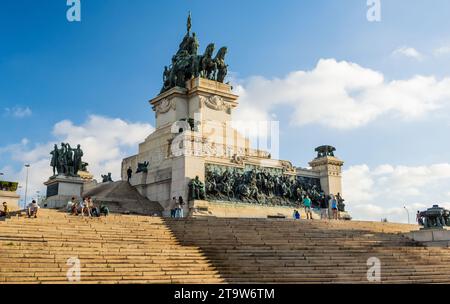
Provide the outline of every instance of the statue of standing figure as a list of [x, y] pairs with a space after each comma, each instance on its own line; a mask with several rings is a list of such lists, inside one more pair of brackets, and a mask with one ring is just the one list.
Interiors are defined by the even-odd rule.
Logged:
[[58, 160], [59, 170], [58, 175], [62, 174], [65, 175], [67, 174], [66, 157], [65, 155], [66, 151], [66, 145], [65, 143], [61, 143], [61, 147], [58, 151]]
[[57, 146], [55, 143], [54, 148], [55, 149], [51, 152], [49, 153], [52, 155], [50, 165], [52, 167], [53, 171], [53, 176], [55, 176], [60, 173], [61, 170], [59, 164], [59, 158], [58, 160], [59, 155], [59, 151]]
[[71, 144], [66, 144], [66, 150], [65, 154], [66, 162], [66, 175], [69, 176], [75, 176], [74, 171], [74, 163], [73, 154], [74, 156], [73, 150], [70, 145]]
[[73, 159], [74, 175], [78, 175], [78, 171], [81, 171], [83, 163], [82, 160], [83, 154], [84, 154], [82, 150], [80, 145], [78, 144], [76, 149], [73, 150]]

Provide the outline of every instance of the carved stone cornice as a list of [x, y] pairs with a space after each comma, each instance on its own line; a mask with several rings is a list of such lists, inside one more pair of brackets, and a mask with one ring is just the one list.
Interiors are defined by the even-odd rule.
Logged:
[[332, 165], [341, 167], [344, 163], [343, 161], [335, 157], [332, 157], [328, 156], [326, 157], [318, 158], [310, 162], [309, 164], [311, 167], [315, 167], [323, 165]]

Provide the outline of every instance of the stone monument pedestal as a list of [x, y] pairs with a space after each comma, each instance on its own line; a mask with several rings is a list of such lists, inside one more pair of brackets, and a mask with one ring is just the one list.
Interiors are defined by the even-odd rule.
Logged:
[[344, 162], [336, 157], [332, 156], [324, 156], [315, 159], [308, 164], [311, 166], [313, 172], [317, 172], [319, 176], [322, 189], [327, 195], [332, 194], [337, 195], [339, 192], [342, 196], [342, 167]]
[[82, 192], [84, 181], [81, 177], [70, 177], [60, 175], [51, 178], [43, 184], [47, 186], [47, 193], [45, 201], [42, 203], [48, 208], [58, 208], [65, 207], [68, 201], [73, 197], [80, 201]]
[[415, 241], [420, 242], [429, 247], [450, 247], [450, 231], [444, 228], [440, 229], [426, 229], [422, 228], [421, 230], [417, 231], [413, 231], [405, 234], [405, 237], [409, 238]]

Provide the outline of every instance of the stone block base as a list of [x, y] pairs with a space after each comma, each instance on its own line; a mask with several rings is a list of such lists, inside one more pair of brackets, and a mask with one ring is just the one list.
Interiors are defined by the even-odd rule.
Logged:
[[[67, 206], [67, 204], [71, 199], [74, 196], [67, 196], [60, 195], [56, 196], [53, 196], [44, 200], [44, 201], [40, 204], [42, 208], [59, 209]], [[77, 201], [78, 201], [82, 200], [80, 196], [75, 196]]]
[[84, 183], [83, 179], [79, 177], [72, 177], [59, 176], [50, 179], [44, 183], [47, 187], [47, 198], [43, 202], [41, 207], [52, 208], [58, 208], [65, 207], [68, 201], [73, 197], [80, 201]]
[[427, 246], [432, 247], [450, 247], [450, 231], [446, 229], [423, 229], [419, 231], [413, 231], [409, 233], [405, 234], [405, 237], [409, 238], [415, 241], [420, 242]]

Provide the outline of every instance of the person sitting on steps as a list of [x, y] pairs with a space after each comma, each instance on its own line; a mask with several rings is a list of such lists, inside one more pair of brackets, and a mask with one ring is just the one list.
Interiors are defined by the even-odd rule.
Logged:
[[100, 210], [100, 214], [104, 214], [106, 216], [110, 215], [109, 214], [109, 208], [105, 205], [101, 205]]
[[91, 215], [96, 217], [100, 217], [100, 212], [99, 208], [96, 207], [92, 199], [90, 199], [90, 207], [91, 205], [90, 209]]
[[40, 208], [35, 200], [33, 200], [27, 207], [27, 214], [28, 218], [29, 218], [33, 216], [35, 217], [33, 218], [37, 218], [38, 209]]
[[92, 212], [94, 208], [94, 204], [92, 199], [93, 198], [89, 197], [87, 199], [87, 209], [89, 217], [92, 217]]
[[88, 204], [88, 200], [89, 199], [85, 198], [80, 203], [80, 210], [81, 208], [80, 212], [82, 217], [84, 217], [85, 213], [88, 213], [89, 215]]
[[9, 208], [8, 207], [7, 202], [3, 202], [2, 207], [3, 205], [3, 210], [0, 210], [0, 217], [8, 217], [10, 216], [9, 212]]
[[70, 201], [69, 200], [66, 207], [66, 211], [71, 214], [74, 214], [74, 210], [76, 203], [75, 197], [72, 197]]

